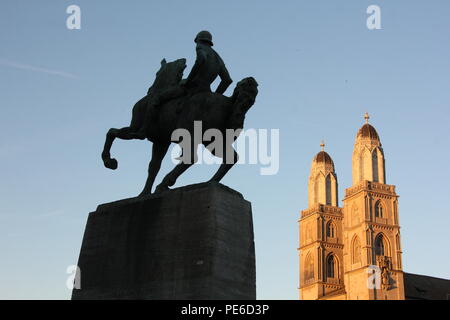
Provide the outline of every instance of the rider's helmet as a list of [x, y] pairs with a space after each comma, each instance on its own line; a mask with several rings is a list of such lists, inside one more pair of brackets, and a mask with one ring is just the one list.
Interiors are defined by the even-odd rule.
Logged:
[[203, 41], [208, 43], [212, 46], [213, 46], [212, 37], [211, 33], [207, 31], [204, 30], [199, 32], [194, 40], [197, 44], [199, 40], [200, 41]]

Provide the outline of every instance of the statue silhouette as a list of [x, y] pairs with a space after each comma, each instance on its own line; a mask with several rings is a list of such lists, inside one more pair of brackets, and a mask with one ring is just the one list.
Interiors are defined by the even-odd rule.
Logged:
[[[186, 59], [180, 59], [167, 63], [164, 58], [161, 62], [161, 66], [152, 85], [148, 90], [148, 94], [137, 102], [133, 108], [130, 126], [119, 129], [112, 128], [108, 131], [102, 155], [105, 167], [115, 170], [118, 166], [118, 161], [110, 157], [110, 150], [115, 138], [126, 140], [146, 138], [153, 143], [151, 160], [149, 165], [147, 181], [140, 195], [150, 194], [155, 179], [160, 169], [161, 163], [172, 142], [178, 143], [182, 141], [171, 141], [172, 133], [177, 129], [186, 129], [194, 137], [194, 121], [202, 121], [202, 133], [209, 129], [218, 129], [224, 138], [226, 129], [243, 129], [245, 114], [254, 103], [258, 92], [256, 80], [251, 77], [245, 78], [238, 83], [231, 97], [227, 97], [222, 94], [232, 82], [221, 58], [211, 47], [212, 41], [208, 39], [208, 34], [200, 32], [196, 37], [197, 47], [197, 60], [191, 72], [186, 81], [182, 81], [183, 72], [186, 67]], [[224, 141], [223, 150], [212, 149], [212, 142], [195, 141], [191, 139], [189, 158], [182, 161], [170, 172], [156, 188], [156, 193], [166, 190], [175, 183], [178, 177], [197, 161], [197, 153], [198, 143], [202, 144], [216, 156], [224, 159], [227, 154], [234, 154], [232, 161], [224, 161], [210, 181], [220, 181], [237, 161], [238, 156], [232, 145], [234, 141]], [[218, 75], [222, 80], [215, 93], [211, 92], [210, 85]]]

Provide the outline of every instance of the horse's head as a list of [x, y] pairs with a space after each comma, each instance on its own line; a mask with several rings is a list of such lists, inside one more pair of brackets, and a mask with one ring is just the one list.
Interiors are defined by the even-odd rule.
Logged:
[[258, 84], [253, 77], [248, 77], [238, 82], [232, 96], [233, 100], [237, 103], [243, 108], [242, 112], [246, 113], [253, 104], [258, 93]]
[[161, 66], [159, 70], [156, 74], [155, 80], [152, 86], [155, 90], [159, 90], [167, 88], [179, 84], [182, 78], [184, 69], [186, 68], [186, 59], [182, 58], [184, 59], [179, 59], [172, 62], [167, 63], [165, 59], [161, 60]]
[[254, 103], [258, 92], [258, 84], [253, 77], [248, 77], [238, 82], [232, 96], [233, 106], [233, 110], [230, 117], [230, 124], [232, 128], [242, 128], [244, 121], [246, 113]]

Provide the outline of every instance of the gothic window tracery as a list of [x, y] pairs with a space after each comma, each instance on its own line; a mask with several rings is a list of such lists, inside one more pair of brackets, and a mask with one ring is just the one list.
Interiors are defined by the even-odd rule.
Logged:
[[375, 245], [374, 247], [376, 256], [389, 256], [388, 248], [387, 244], [387, 240], [385, 238], [382, 234], [379, 234], [375, 239]]
[[335, 238], [336, 236], [336, 227], [332, 220], [327, 223], [326, 230], [326, 234], [328, 238]]
[[378, 200], [375, 205], [375, 217], [380, 218], [384, 218], [384, 209], [382, 204], [380, 200]]
[[327, 257], [326, 266], [327, 278], [335, 278], [336, 274], [337, 276], [336, 264], [336, 260], [333, 254], [331, 254]]

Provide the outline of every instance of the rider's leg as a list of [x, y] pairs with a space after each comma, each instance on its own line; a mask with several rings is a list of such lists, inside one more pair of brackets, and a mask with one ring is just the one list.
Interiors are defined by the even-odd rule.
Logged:
[[143, 123], [141, 127], [136, 134], [136, 138], [140, 139], [144, 139], [146, 136], [149, 124], [151, 123], [152, 118], [159, 110], [162, 105], [170, 100], [178, 98], [186, 94], [186, 89], [182, 86], [174, 86], [162, 92], [151, 97], [146, 112]]

